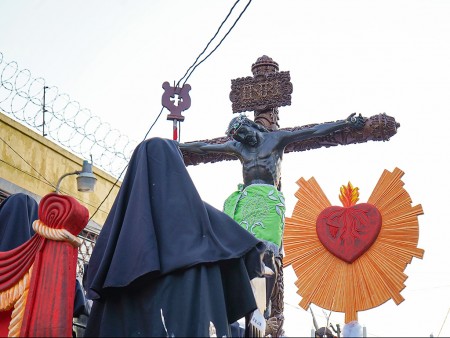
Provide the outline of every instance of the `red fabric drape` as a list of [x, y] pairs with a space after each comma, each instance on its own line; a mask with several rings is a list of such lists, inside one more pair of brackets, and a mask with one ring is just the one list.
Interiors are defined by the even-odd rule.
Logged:
[[[72, 337], [72, 319], [75, 291], [76, 268], [78, 249], [67, 242], [50, 240], [37, 234], [28, 241], [19, 247], [6, 252], [0, 252], [0, 292], [8, 289], [16, 284], [34, 263], [26, 305], [21, 327], [20, 336], [39, 337], [47, 336], [60, 337]], [[76, 235], [86, 226], [89, 217], [88, 210], [72, 197], [52, 193], [45, 196], [39, 204], [39, 220], [51, 229], [67, 229], [71, 234]], [[0, 332], [8, 332], [6, 310], [2, 315]]]

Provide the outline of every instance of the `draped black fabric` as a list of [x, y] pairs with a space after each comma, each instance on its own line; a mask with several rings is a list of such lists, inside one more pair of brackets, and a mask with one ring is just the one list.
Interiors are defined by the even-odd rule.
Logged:
[[36, 201], [28, 195], [21, 193], [17, 193], [6, 198], [0, 205], [0, 251], [9, 251], [19, 246], [29, 240], [34, 234], [32, 227], [33, 222], [38, 219], [38, 205]]
[[[229, 323], [243, 317], [257, 307], [251, 290], [250, 279], [261, 275], [261, 257], [265, 245], [225, 214], [202, 201], [186, 169], [176, 141], [154, 138], [139, 144], [132, 156], [121, 188], [97, 241], [89, 263], [85, 280], [88, 296], [95, 299], [85, 335], [92, 336], [159, 336], [168, 334], [178, 336], [207, 336], [210, 320], [215, 325], [218, 335], [229, 335]], [[162, 323], [161, 310], [165, 319], [166, 329]]]

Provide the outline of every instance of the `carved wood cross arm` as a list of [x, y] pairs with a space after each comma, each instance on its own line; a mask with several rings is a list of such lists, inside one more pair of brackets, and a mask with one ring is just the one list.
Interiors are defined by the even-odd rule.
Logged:
[[[370, 141], [387, 141], [396, 134], [400, 125], [394, 118], [383, 113], [369, 117], [366, 119], [364, 128], [357, 130], [353, 130], [349, 127], [334, 133], [321, 137], [315, 137], [307, 140], [290, 143], [285, 149], [285, 153], [302, 151], [324, 147], [330, 147], [340, 145], [344, 145], [360, 143], [364, 143]], [[203, 163], [212, 163], [224, 161], [237, 160], [237, 157], [221, 153], [198, 154], [182, 150], [185, 166], [196, 165]], [[212, 144], [222, 144], [230, 139], [226, 136], [207, 140], [198, 140], [201, 142]], [[292, 131], [310, 127], [315, 124], [296, 127], [279, 129]]]

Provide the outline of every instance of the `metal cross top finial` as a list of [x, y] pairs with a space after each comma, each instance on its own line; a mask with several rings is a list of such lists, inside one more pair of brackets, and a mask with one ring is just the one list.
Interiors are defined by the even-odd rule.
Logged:
[[189, 84], [184, 84], [181, 88], [174, 84], [173, 88], [167, 81], [162, 84], [164, 91], [162, 98], [162, 105], [170, 111], [170, 113], [167, 117], [167, 120], [173, 120], [173, 140], [178, 140], [179, 135], [177, 123], [184, 121], [185, 117], [181, 113], [189, 108], [191, 104], [191, 100], [189, 94], [191, 87]]
[[184, 121], [184, 116], [180, 113], [189, 108], [191, 104], [191, 100], [189, 94], [190, 89], [191, 91], [191, 86], [188, 84], [183, 85], [183, 87], [174, 86], [170, 86], [169, 82], [164, 82], [162, 86], [165, 91], [164, 92], [162, 98], [162, 105], [168, 109], [170, 113], [167, 117], [168, 120]]

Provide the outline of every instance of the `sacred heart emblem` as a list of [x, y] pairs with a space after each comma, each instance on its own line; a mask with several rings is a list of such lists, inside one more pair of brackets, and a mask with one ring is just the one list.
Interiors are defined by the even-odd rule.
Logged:
[[337, 206], [332, 206], [325, 209], [318, 216], [316, 222], [316, 230], [319, 239], [326, 249], [334, 255], [347, 263], [351, 263], [365, 253], [375, 241], [381, 229], [382, 219], [380, 212], [374, 205], [367, 203], [356, 204], [359, 195], [358, 188], [354, 188], [349, 181], [348, 186], [342, 186], [339, 198], [343, 204], [343, 207]]

